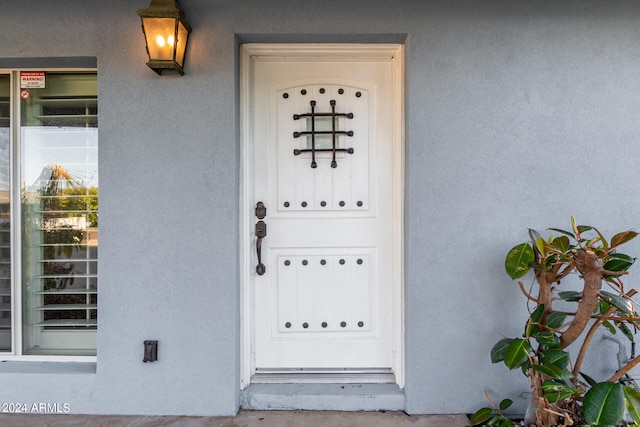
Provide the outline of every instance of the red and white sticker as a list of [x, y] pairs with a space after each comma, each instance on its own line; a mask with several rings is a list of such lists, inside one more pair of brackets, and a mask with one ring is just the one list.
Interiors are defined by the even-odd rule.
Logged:
[[20, 95], [21, 99], [28, 99], [30, 96], [30, 92], [27, 90], [21, 90]]
[[20, 72], [21, 85], [20, 85], [21, 89], [32, 88], [45, 88], [45, 72]]

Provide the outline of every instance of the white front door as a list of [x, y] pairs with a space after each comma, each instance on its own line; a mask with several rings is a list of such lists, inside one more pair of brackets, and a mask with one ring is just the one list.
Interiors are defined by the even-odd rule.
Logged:
[[399, 265], [399, 240], [401, 200], [397, 170], [400, 128], [398, 66], [400, 48], [385, 46], [376, 51], [364, 46], [355, 52], [340, 46], [296, 50], [285, 46], [283, 51], [261, 51], [259, 47], [247, 46], [248, 103], [247, 144], [248, 166], [247, 207], [267, 208], [253, 210], [248, 218], [251, 271], [248, 282], [251, 308], [251, 369], [254, 374], [300, 372], [316, 373], [339, 372], [370, 372], [396, 374], [401, 344], [401, 311]]

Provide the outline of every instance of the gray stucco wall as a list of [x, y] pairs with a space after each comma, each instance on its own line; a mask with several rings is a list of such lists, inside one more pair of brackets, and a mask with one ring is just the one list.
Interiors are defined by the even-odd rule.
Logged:
[[[183, 0], [181, 4], [193, 28], [184, 77], [156, 75], [145, 66], [145, 50], [136, 9], [148, 6], [147, 1], [5, 0], [0, 7], [0, 67], [23, 57], [97, 57], [99, 78], [100, 138], [100, 282], [98, 355], [97, 372], [35, 373], [27, 366], [0, 375], [0, 402], [69, 402], [73, 413], [230, 415], [237, 411], [239, 390], [239, 216], [238, 49], [239, 42], [367, 42], [406, 41], [406, 186], [405, 253], [407, 412], [414, 413], [471, 412], [484, 402], [485, 387], [498, 398], [513, 397], [527, 388], [523, 378], [489, 362], [489, 350], [500, 334], [520, 334], [522, 296], [503, 271], [504, 254], [527, 237], [526, 228], [568, 227], [570, 214], [608, 234], [623, 228], [640, 228], [639, 206], [640, 110], [640, 4], [634, 1], [367, 1], [271, 1]], [[615, 367], [614, 348], [608, 347], [591, 362], [603, 376]], [[160, 340], [159, 363], [142, 364], [142, 342], [146, 339]], [[630, 254], [640, 253], [637, 242], [627, 249]], [[626, 283], [637, 283], [636, 273]]]

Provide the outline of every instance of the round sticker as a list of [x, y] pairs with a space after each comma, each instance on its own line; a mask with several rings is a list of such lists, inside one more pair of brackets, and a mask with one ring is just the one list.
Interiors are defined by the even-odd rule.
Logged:
[[28, 99], [30, 96], [30, 92], [27, 90], [22, 90], [20, 93], [20, 97], [23, 99]]

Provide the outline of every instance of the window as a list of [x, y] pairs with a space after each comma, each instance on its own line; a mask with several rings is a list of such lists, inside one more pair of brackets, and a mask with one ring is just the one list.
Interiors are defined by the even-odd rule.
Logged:
[[10, 76], [0, 74], [0, 351], [10, 351], [12, 339], [11, 329], [12, 319], [11, 312], [12, 270], [11, 265], [10, 196], [9, 162], [10, 156]]
[[39, 83], [24, 82], [19, 71], [0, 73], [0, 351], [11, 355], [78, 356], [96, 355], [98, 255], [98, 139], [97, 76], [95, 71], [58, 71], [34, 73]]

